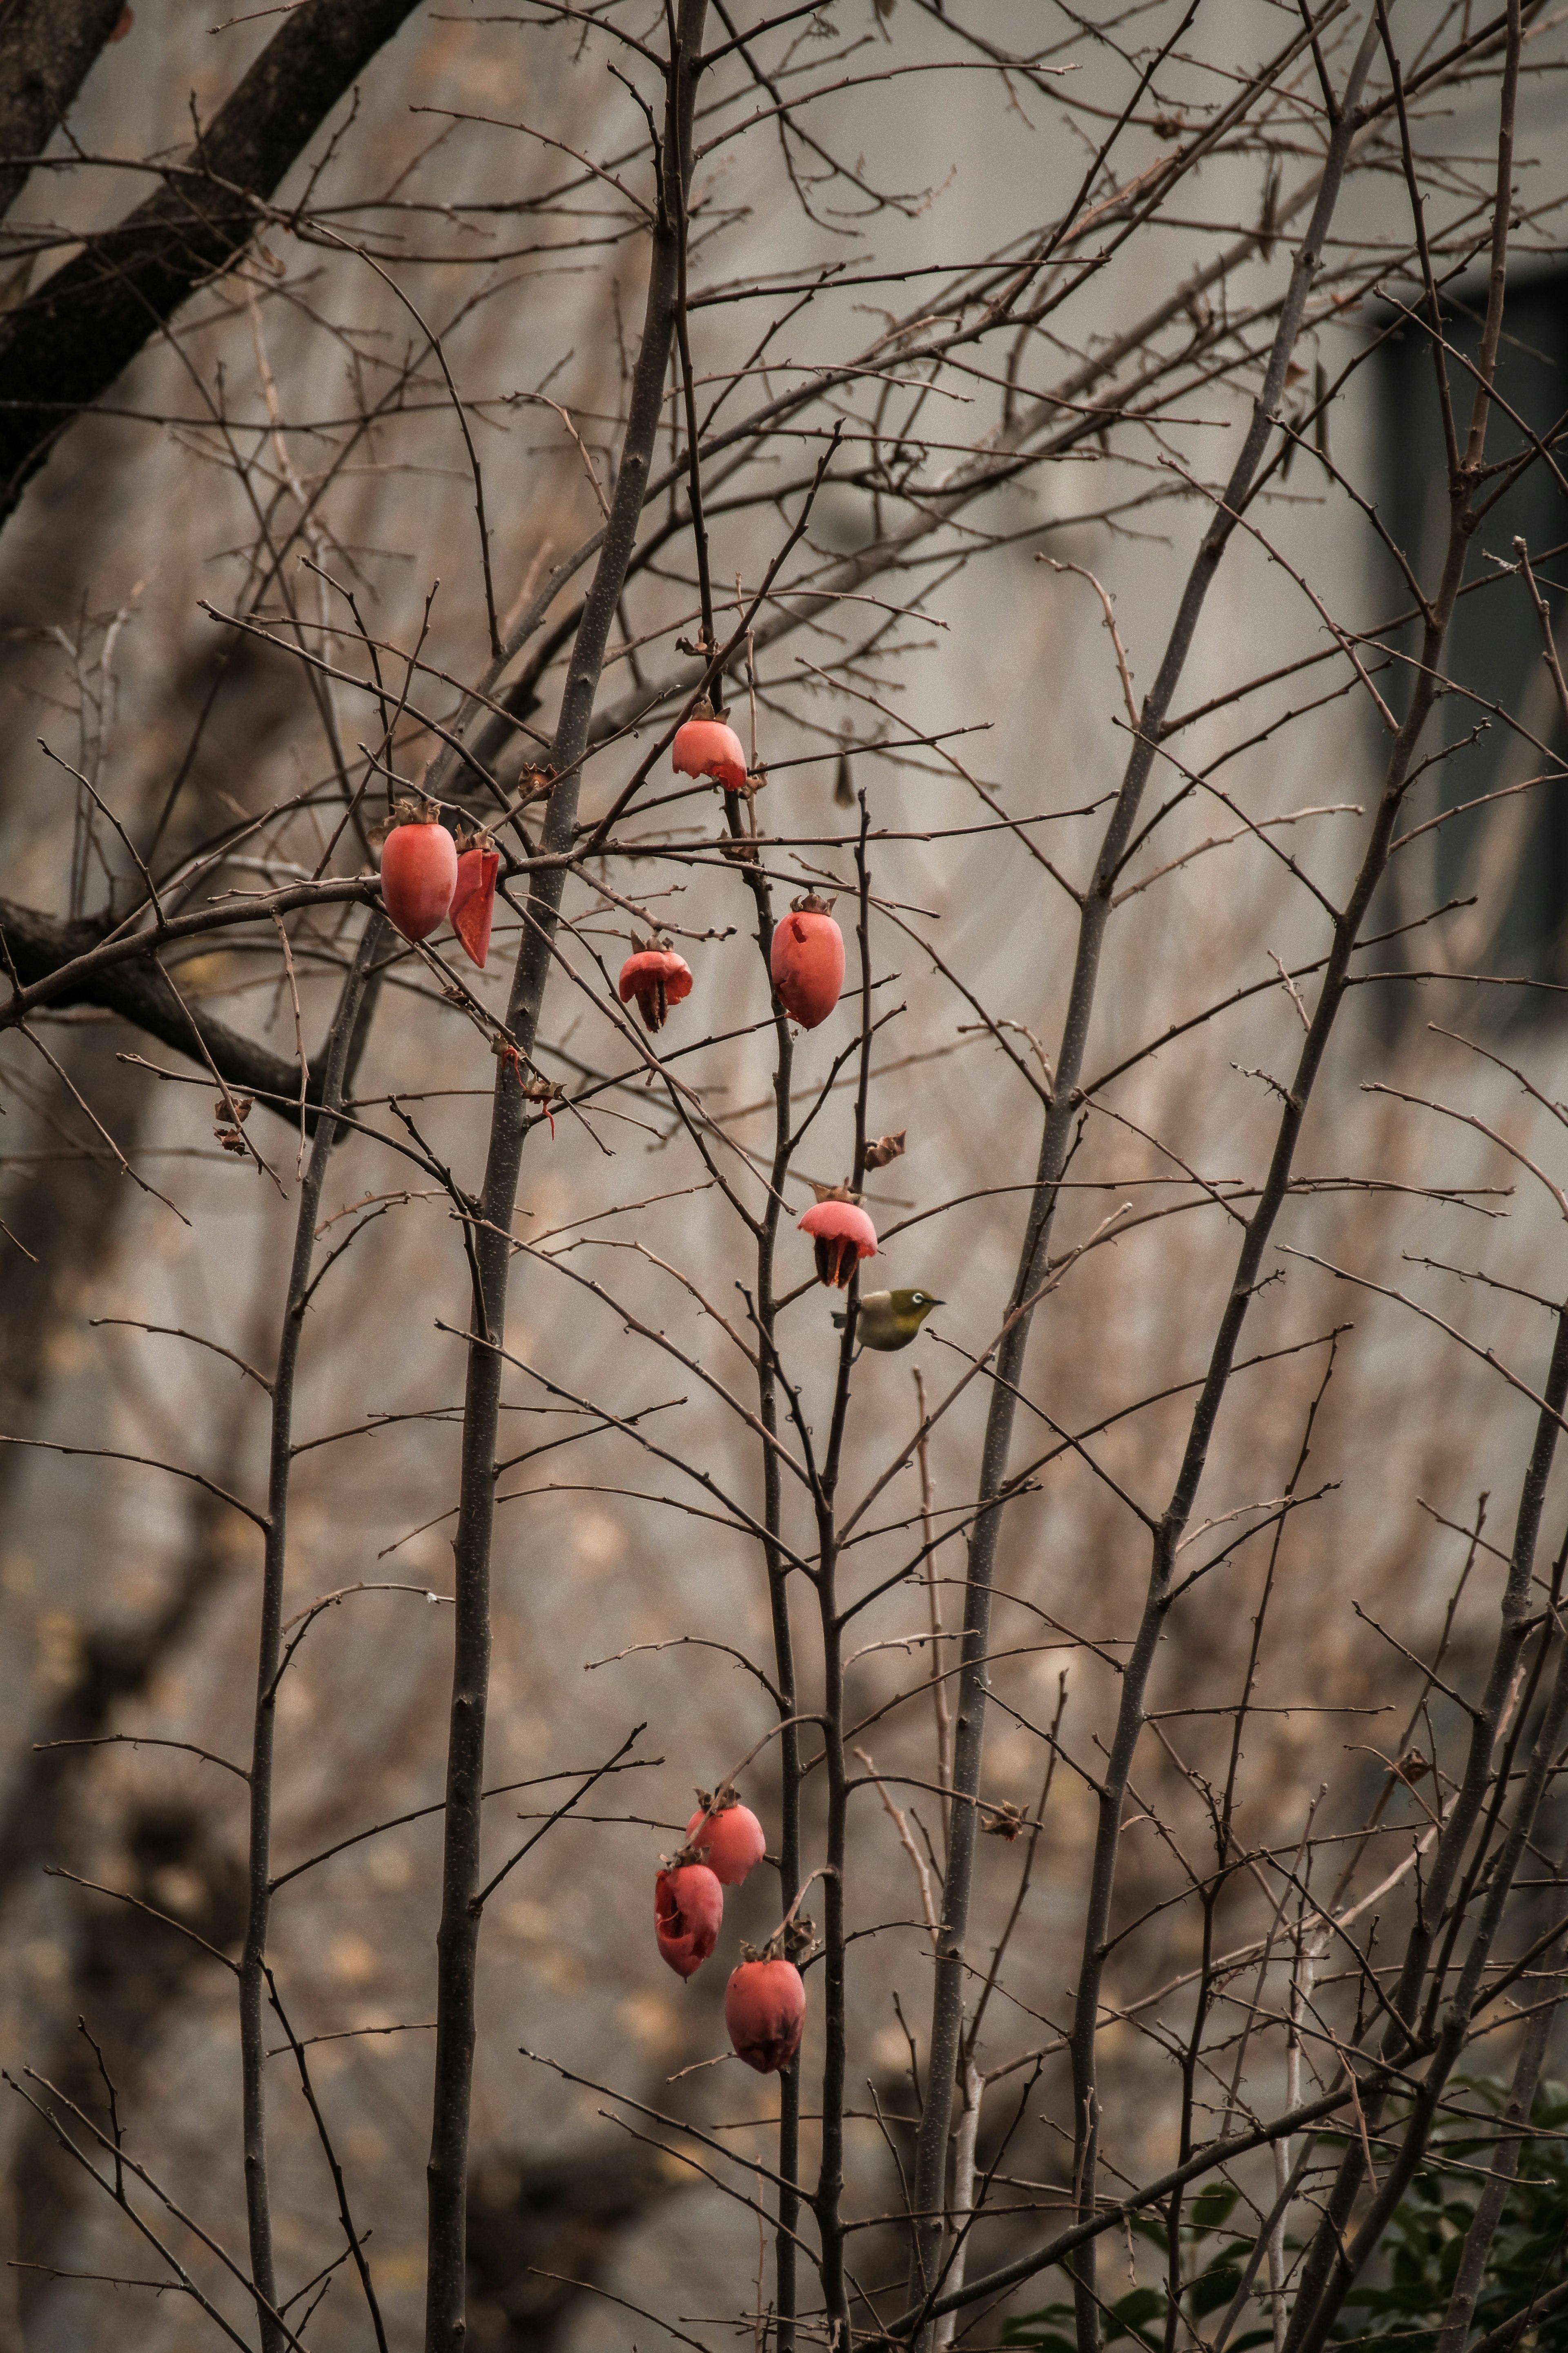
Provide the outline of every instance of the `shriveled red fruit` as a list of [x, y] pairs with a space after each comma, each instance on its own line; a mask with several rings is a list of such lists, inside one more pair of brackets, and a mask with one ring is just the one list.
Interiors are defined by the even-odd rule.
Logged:
[[826, 902], [808, 893], [775, 927], [770, 951], [770, 969], [774, 989], [788, 1016], [808, 1029], [818, 1026], [835, 1008], [842, 987], [845, 969], [844, 938]]
[[782, 2072], [796, 2055], [802, 2036], [805, 2005], [805, 1988], [795, 1964], [779, 1958], [742, 1961], [732, 1973], [725, 1992], [725, 2021], [735, 2052], [749, 2066], [763, 2073]]
[[725, 1885], [740, 1885], [765, 1852], [765, 1836], [758, 1819], [745, 1805], [733, 1801], [714, 1810], [705, 1818], [702, 1808], [691, 1816], [686, 1833], [689, 1844], [700, 1850], [717, 1878]]
[[456, 884], [449, 911], [454, 930], [469, 959], [481, 970], [485, 969], [491, 930], [500, 860], [499, 852], [488, 845], [488, 837], [482, 837], [458, 856]]
[[618, 993], [623, 1004], [635, 998], [643, 1019], [650, 1032], [661, 1029], [670, 1008], [689, 995], [694, 980], [689, 967], [679, 955], [653, 942], [637, 945], [636, 952], [625, 961], [619, 976]]
[[671, 754], [674, 771], [694, 776], [709, 776], [733, 792], [743, 788], [746, 778], [745, 758], [740, 738], [729, 725], [710, 716], [694, 716], [684, 723], [675, 735]]
[[712, 1952], [722, 1919], [723, 1895], [718, 1877], [705, 1863], [689, 1863], [658, 1872], [656, 1880], [656, 1937], [662, 1958], [683, 1978], [689, 1978]]
[[386, 837], [380, 857], [384, 907], [390, 920], [406, 939], [419, 942], [436, 931], [449, 913], [458, 879], [458, 859], [453, 835], [438, 821], [430, 804], [402, 804], [399, 810], [406, 810]]
[[877, 1239], [870, 1217], [856, 1204], [841, 1198], [816, 1202], [798, 1221], [800, 1229], [813, 1236], [818, 1281], [830, 1287], [846, 1288], [859, 1261], [877, 1254]]

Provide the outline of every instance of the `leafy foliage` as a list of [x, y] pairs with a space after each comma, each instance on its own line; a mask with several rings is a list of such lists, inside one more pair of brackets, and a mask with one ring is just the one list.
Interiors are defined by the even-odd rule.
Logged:
[[[1464, 2242], [1500, 2138], [1484, 2115], [1445, 2121], [1394, 2216], [1376, 2270], [1350, 2293], [1333, 2341], [1365, 2353], [1432, 2353], [1451, 2297]], [[1492, 2242], [1473, 2321], [1477, 2335], [1497, 2327], [1561, 2281], [1568, 2265], [1568, 2086], [1543, 2085], [1531, 2110], [1532, 2133]], [[1215, 2184], [1195, 2199], [1180, 2233], [1184, 2251], [1179, 2348], [1203, 2338], [1203, 2319], [1224, 2310], [1236, 2293], [1254, 2242], [1226, 2231], [1237, 2192]], [[1103, 2334], [1108, 2347], [1127, 2341], [1163, 2353], [1170, 2315], [1167, 2230], [1151, 2219], [1134, 2223], [1134, 2233], [1160, 2253], [1159, 2281], [1136, 2285], [1106, 2307]], [[1076, 2353], [1072, 2305], [1055, 2303], [1005, 2322], [1001, 2342], [1038, 2353]], [[1568, 2353], [1568, 2309], [1550, 2316], [1528, 2334], [1531, 2353]], [[1507, 2086], [1492, 2079], [1470, 2079], [1463, 2084], [1484, 2110], [1499, 2116], [1506, 2102]], [[1264, 2326], [1228, 2337], [1226, 2353], [1272, 2343], [1272, 2329]]]
[[[1178, 2344], [1190, 2345], [1198, 2324], [1226, 2307], [1236, 2294], [1253, 2244], [1251, 2236], [1233, 2236], [1226, 2228], [1239, 2193], [1226, 2185], [1212, 2184], [1194, 2199], [1180, 2229], [1183, 2284], [1179, 2303], [1185, 2326], [1178, 2331]], [[1133, 2234], [1159, 2251], [1161, 2276], [1157, 2284], [1138, 2284], [1105, 2307], [1103, 2334], [1107, 2346], [1129, 2340], [1155, 2353], [1163, 2353], [1170, 2310], [1168, 2278], [1170, 2242], [1166, 2224], [1145, 2217], [1131, 2224]], [[1077, 2353], [1072, 2305], [1058, 2303], [1010, 2319], [1003, 2327], [1002, 2343], [1031, 2348], [1031, 2353]], [[1267, 2327], [1231, 2337], [1226, 2353], [1246, 2353], [1247, 2348], [1272, 2342], [1272, 2330]]]
[[[1377, 2277], [1352, 2291], [1338, 2339], [1374, 2353], [1430, 2353], [1449, 2302], [1464, 2242], [1484, 2185], [1479, 2177], [1501, 2145], [1497, 2135], [1480, 2124], [1455, 2118], [1435, 2132], [1429, 2159], [1418, 2171], [1394, 2218]], [[1531, 2112], [1532, 2137], [1521, 2155], [1520, 2179], [1508, 2198], [1492, 2242], [1475, 2315], [1476, 2330], [1483, 2334], [1530, 2305], [1534, 2296], [1560, 2283], [1568, 2261], [1568, 2089], [1556, 2084], [1542, 2086]], [[1559, 2311], [1529, 2333], [1533, 2353], [1568, 2353], [1568, 2312]], [[1471, 2079], [1463, 2086], [1496, 2115], [1505, 2105], [1506, 2086], [1491, 2079]]]

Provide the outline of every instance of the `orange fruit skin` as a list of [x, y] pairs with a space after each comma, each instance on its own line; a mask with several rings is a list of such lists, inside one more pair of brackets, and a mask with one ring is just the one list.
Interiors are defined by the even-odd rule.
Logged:
[[725, 2020], [733, 2047], [744, 2063], [761, 2073], [779, 2073], [792, 2062], [799, 2048], [805, 2020], [805, 1996], [799, 1972], [792, 1963], [783, 1959], [743, 1962], [732, 1972], [725, 1994]]
[[712, 1952], [722, 1919], [723, 1892], [714, 1873], [704, 1864], [690, 1864], [656, 1874], [656, 1938], [660, 1955], [676, 1973], [688, 1980]]
[[425, 939], [437, 930], [448, 913], [458, 880], [458, 858], [453, 836], [438, 822], [398, 824], [387, 837], [382, 851], [381, 869], [384, 904], [388, 917], [403, 935], [412, 942]]
[[481, 971], [485, 968], [489, 943], [500, 861], [499, 852], [473, 848], [458, 857], [457, 879], [449, 911], [452, 924], [468, 956]]
[[699, 1844], [716, 1877], [725, 1885], [740, 1885], [765, 1852], [765, 1839], [761, 1823], [750, 1809], [738, 1803], [711, 1815], [705, 1827], [701, 1809], [692, 1815], [687, 1826], [687, 1844]]
[[794, 911], [776, 924], [770, 950], [770, 969], [774, 989], [787, 1014], [807, 1030], [820, 1025], [835, 1008], [842, 989], [845, 968], [845, 944], [839, 926], [830, 915]]
[[745, 784], [746, 771], [743, 748], [736, 733], [724, 723], [711, 719], [690, 719], [678, 730], [670, 751], [674, 771], [695, 776], [707, 776], [731, 790], [741, 790]]
[[623, 1004], [635, 998], [645, 1024], [651, 1032], [661, 1029], [670, 1008], [689, 995], [694, 978], [684, 958], [671, 951], [645, 948], [626, 958], [618, 978], [618, 994]]

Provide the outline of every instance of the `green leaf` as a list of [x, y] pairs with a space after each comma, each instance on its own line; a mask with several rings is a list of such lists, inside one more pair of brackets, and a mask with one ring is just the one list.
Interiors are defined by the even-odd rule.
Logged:
[[1108, 2308], [1107, 2342], [1112, 2342], [1121, 2337], [1131, 2335], [1146, 2346], [1152, 2346], [1154, 2340], [1144, 2333], [1145, 2325], [1158, 2317], [1163, 2323], [1167, 2306], [1167, 2298], [1163, 2290], [1152, 2287], [1139, 2287], [1129, 2292]]
[[1241, 2262], [1231, 2260], [1208, 2266], [1192, 2284], [1188, 2294], [1193, 2316], [1199, 2318], [1227, 2305], [1234, 2295], [1241, 2281], [1243, 2267]]
[[1222, 2182], [1207, 2186], [1194, 2201], [1191, 2211], [1191, 2235], [1195, 2242], [1221, 2229], [1231, 2213], [1239, 2194], [1236, 2189]]
[[1023, 2315], [1015, 2316], [1003, 2324], [1000, 2341], [1004, 2345], [1035, 2348], [1035, 2353], [1077, 2353], [1076, 2340], [1058, 2333], [1060, 2324], [1073, 2322], [1074, 2307], [1067, 2303], [1057, 2303]]

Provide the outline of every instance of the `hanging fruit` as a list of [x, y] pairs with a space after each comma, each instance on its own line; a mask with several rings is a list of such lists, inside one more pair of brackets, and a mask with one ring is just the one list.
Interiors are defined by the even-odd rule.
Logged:
[[805, 2008], [805, 1989], [797, 1968], [784, 1958], [747, 1957], [732, 1972], [725, 1994], [725, 2021], [733, 2047], [743, 2062], [761, 2073], [778, 2073], [789, 2065], [800, 2047]]
[[660, 1870], [656, 1878], [656, 1936], [659, 1952], [670, 1968], [688, 1980], [712, 1952], [722, 1919], [723, 1891], [713, 1871], [699, 1861], [683, 1862], [678, 1855], [671, 1867]]
[[845, 975], [845, 947], [842, 934], [830, 912], [833, 903], [809, 892], [792, 905], [791, 913], [775, 926], [770, 951], [770, 969], [775, 993], [788, 1016], [808, 1030], [825, 1020], [837, 1003]]
[[726, 1784], [713, 1798], [698, 1789], [700, 1808], [688, 1823], [686, 1835], [689, 1846], [700, 1852], [717, 1878], [725, 1885], [740, 1885], [765, 1852], [765, 1837], [757, 1817], [739, 1800], [733, 1788]]
[[703, 699], [676, 733], [671, 750], [672, 766], [677, 773], [713, 778], [730, 791], [742, 791], [746, 783], [745, 757], [739, 735], [720, 717], [715, 717], [710, 705]]
[[846, 1288], [859, 1261], [877, 1254], [877, 1238], [871, 1219], [847, 1187], [818, 1188], [818, 1201], [798, 1220], [799, 1229], [813, 1236], [818, 1281], [828, 1287]]
[[480, 829], [458, 856], [456, 883], [449, 910], [451, 923], [467, 955], [480, 971], [485, 969], [492, 923], [500, 857], [489, 834]]
[[634, 954], [625, 961], [619, 976], [618, 993], [623, 1004], [635, 999], [647, 1028], [653, 1032], [662, 1028], [670, 1008], [689, 995], [694, 978], [685, 960], [657, 936], [644, 943], [633, 934]]
[[437, 929], [449, 912], [458, 879], [458, 859], [454, 838], [440, 822], [435, 803], [399, 802], [380, 855], [383, 900], [386, 914], [400, 933], [411, 942], [422, 941]]

